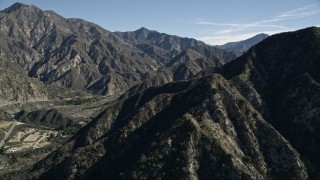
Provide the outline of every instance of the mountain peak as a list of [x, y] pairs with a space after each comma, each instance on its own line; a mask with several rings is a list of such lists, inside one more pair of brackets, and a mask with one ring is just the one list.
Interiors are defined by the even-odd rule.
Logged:
[[268, 34], [264, 33], [260, 33], [260, 34], [255, 35], [257, 36], [270, 36]]
[[260, 38], [263, 38], [264, 39], [268, 37], [269, 37], [269, 35], [264, 33], [259, 33], [261, 34], [258, 34], [254, 36], [251, 38], [248, 39]]
[[144, 27], [142, 27], [137, 30], [138, 31], [148, 31], [150, 30]]
[[28, 5], [18, 2], [15, 3], [9, 7], [3, 10], [2, 12], [9, 13], [10, 13], [24, 7], [28, 7]]
[[147, 33], [153, 31], [151, 30], [150, 30], [144, 27], [142, 27], [140, 28], [134, 32], [141, 33]]

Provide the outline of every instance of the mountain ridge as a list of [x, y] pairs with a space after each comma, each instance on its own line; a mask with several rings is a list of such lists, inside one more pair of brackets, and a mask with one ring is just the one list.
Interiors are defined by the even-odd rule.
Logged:
[[[145, 29], [140, 29], [140, 33], [149, 33], [157, 35], [152, 40], [159, 42], [158, 46], [153, 46], [149, 44], [135, 44], [126, 40], [118, 34], [110, 32], [95, 24], [81, 19], [72, 18], [67, 19], [51, 11], [44, 11], [32, 5], [26, 5], [19, 3], [13, 5], [0, 13], [2, 27], [0, 29], [0, 33], [3, 34], [4, 40], [0, 47], [2, 54], [0, 57], [1, 65], [19, 73], [27, 73], [31, 77], [37, 78], [41, 81], [49, 84], [54, 82], [71, 89], [90, 91], [94, 93], [105, 95], [117, 95], [123, 92], [129, 88], [141, 82], [144, 74], [152, 70], [158, 69], [181, 52], [180, 46], [186, 49], [194, 45], [199, 44], [206, 46], [204, 43], [191, 39], [168, 35]], [[217, 54], [221, 60], [231, 60], [237, 56], [230, 52], [216, 49]]]
[[[225, 59], [226, 61], [230, 61], [230, 60], [235, 58], [237, 56], [233, 55], [233, 57], [228, 57], [232, 52], [225, 51], [221, 51], [221, 50], [212, 46], [208, 45], [201, 41], [191, 38], [180, 37], [175, 35], [170, 35], [165, 33], [161, 33], [154, 30], [150, 30], [144, 27], [141, 28], [135, 31], [119, 32], [115, 32], [116, 34], [124, 39], [128, 42], [136, 45], [140, 45], [142, 44], [150, 46], [157, 46], [157, 47], [167, 51], [172, 51], [176, 55], [193, 47], [198, 47], [202, 46], [207, 47], [213, 49], [218, 52], [217, 55], [220, 59]], [[167, 58], [170, 59], [170, 57]]]

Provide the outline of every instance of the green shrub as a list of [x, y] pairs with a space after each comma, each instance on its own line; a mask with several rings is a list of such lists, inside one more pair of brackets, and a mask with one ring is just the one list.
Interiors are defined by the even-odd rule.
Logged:
[[243, 158], [243, 162], [244, 161], [248, 163], [251, 163], [252, 162], [252, 158], [249, 156], [244, 156]]

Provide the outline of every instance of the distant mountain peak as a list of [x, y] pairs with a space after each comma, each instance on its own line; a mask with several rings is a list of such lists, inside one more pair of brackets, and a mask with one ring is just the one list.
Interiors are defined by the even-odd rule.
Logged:
[[264, 33], [260, 33], [260, 34], [255, 35], [257, 36], [270, 36], [268, 34]]
[[264, 33], [259, 33], [261, 34], [258, 34], [254, 36], [251, 38], [248, 39], [253, 39], [259, 37], [265, 38], [269, 37], [269, 35]]
[[2, 12], [6, 13], [10, 13], [24, 7], [26, 7], [30, 6], [19, 2], [17, 2], [15, 3], [9, 7], [3, 10]]
[[150, 31], [150, 30], [144, 27], [142, 27], [137, 30], [135, 31]]
[[234, 42], [230, 42], [223, 45], [217, 46], [218, 47], [224, 49], [226, 49], [242, 53], [246, 51], [256, 44], [260, 42], [268, 37], [269, 37], [269, 35], [264, 33], [260, 33], [250, 38], [240, 41]]
[[18, 8], [23, 7], [27, 7], [28, 5], [23, 3], [17, 2], [15, 3], [11, 6], [7, 8], [10, 8], [14, 7]]
[[142, 27], [134, 31], [135, 33], [140, 34], [147, 34], [151, 32], [155, 32], [152, 30], [150, 30], [144, 27]]

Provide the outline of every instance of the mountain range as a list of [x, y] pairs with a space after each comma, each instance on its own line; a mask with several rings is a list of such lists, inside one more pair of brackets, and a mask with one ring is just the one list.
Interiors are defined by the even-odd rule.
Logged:
[[[44, 11], [32, 5], [28, 5], [17, 3], [0, 12], [0, 33], [3, 38], [0, 48], [0, 66], [22, 74], [28, 74], [29, 77], [36, 78], [45, 83], [55, 83], [61, 86], [69, 88], [73, 90], [84, 90], [103, 95], [117, 95], [144, 80], [148, 72], [173, 65], [178, 56], [183, 56], [188, 51], [196, 51], [201, 54], [189, 58], [202, 58], [207, 60], [206, 64], [222, 66], [221, 65], [234, 59], [238, 56], [235, 53], [213, 47], [197, 40], [170, 35], [153, 31], [143, 28], [133, 32], [110, 32], [95, 24], [79, 19], [66, 19], [51, 11]], [[209, 56], [196, 49], [209, 49], [211, 54]], [[198, 72], [200, 68], [196, 68], [192, 73], [194, 74]], [[184, 79], [184, 77], [176, 77], [179, 79]], [[190, 73], [188, 68], [186, 73]], [[180, 76], [188, 76], [183, 74]]]
[[[131, 32], [110, 32], [95, 24], [78, 19], [66, 19], [51, 11], [43, 11], [36, 7], [18, 3], [0, 12], [0, 32], [4, 42], [0, 44], [1, 78], [1, 97], [5, 102], [38, 101], [57, 98], [57, 94], [63, 98], [89, 92], [101, 95], [116, 95], [116, 99], [109, 103], [97, 103], [93, 107], [99, 106], [99, 111], [95, 111], [91, 120], [58, 148], [31, 166], [23, 167], [0, 175], [4, 179], [251, 179], [319, 179], [320, 175], [320, 70], [320, 28], [314, 27], [269, 36], [261, 35], [249, 40], [224, 46], [229, 51], [196, 40], [166, 34], [144, 28]], [[57, 110], [42, 110], [31, 112], [20, 111], [18, 121], [62, 128], [73, 121], [63, 116]], [[10, 91], [10, 86], [16, 90]]]

